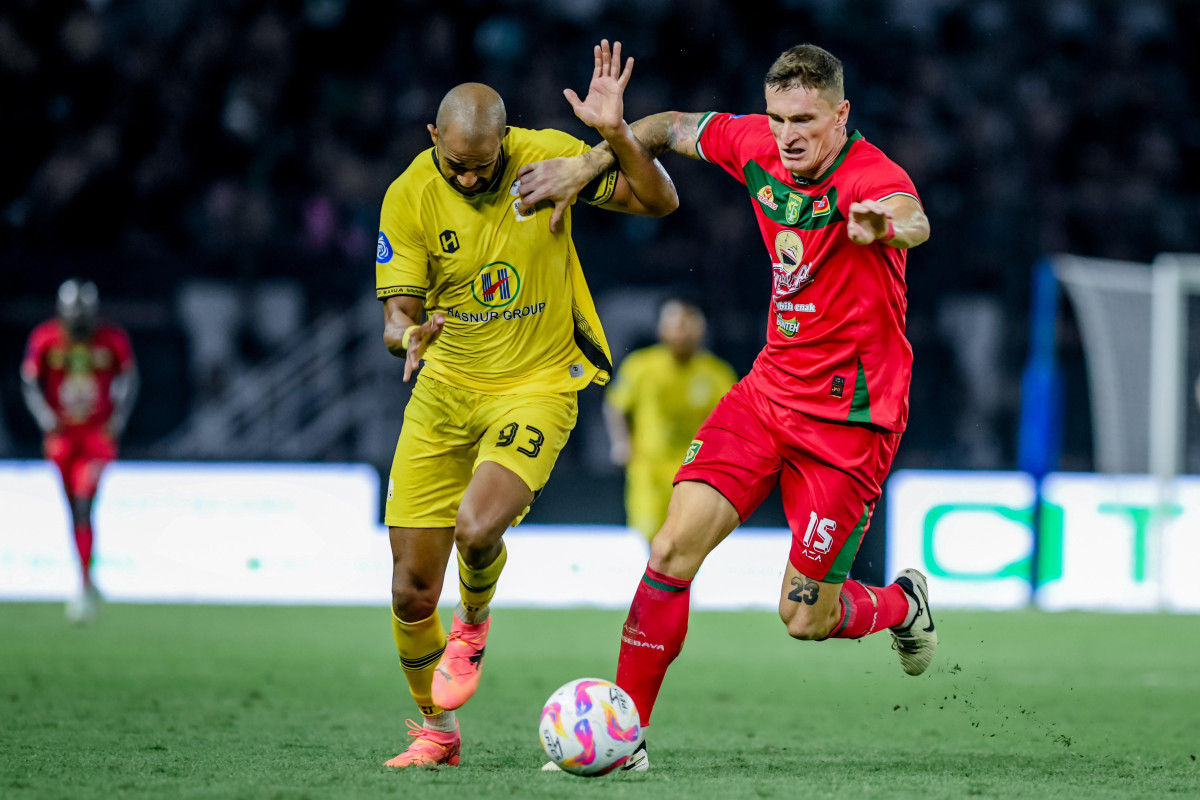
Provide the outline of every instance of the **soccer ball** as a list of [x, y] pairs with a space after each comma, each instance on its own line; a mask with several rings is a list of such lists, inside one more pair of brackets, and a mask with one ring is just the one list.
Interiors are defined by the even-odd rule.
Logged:
[[550, 696], [543, 708], [539, 730], [543, 748], [551, 760], [563, 770], [576, 775], [593, 777], [605, 774], [621, 767], [637, 748], [641, 735], [638, 713], [632, 700], [626, 692], [610, 681], [592, 678], [581, 678], [563, 685]]

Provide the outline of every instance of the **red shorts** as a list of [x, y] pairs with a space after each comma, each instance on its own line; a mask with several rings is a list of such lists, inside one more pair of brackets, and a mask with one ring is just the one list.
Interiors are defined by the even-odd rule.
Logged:
[[46, 435], [44, 441], [44, 450], [46, 458], [54, 462], [60, 470], [66, 492], [71, 497], [91, 497], [95, 495], [103, 468], [117, 456], [117, 448], [113, 439], [103, 427], [90, 425], [63, 429]]
[[694, 480], [709, 484], [731, 502], [744, 522], [779, 483], [784, 509], [793, 538], [789, 561], [804, 577], [836, 583], [845, 581], [900, 441], [900, 435], [877, 428], [822, 419], [775, 404], [743, 379], [719, 403], [698, 431], [674, 482]]

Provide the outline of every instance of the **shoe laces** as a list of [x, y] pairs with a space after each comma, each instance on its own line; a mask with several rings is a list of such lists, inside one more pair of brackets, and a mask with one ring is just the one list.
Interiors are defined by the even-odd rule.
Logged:
[[410, 719], [405, 720], [406, 725], [409, 729], [408, 734], [413, 740], [410, 744], [410, 748], [418, 742], [425, 742], [445, 749], [445, 746], [431, 739], [427, 734], [433, 732]]
[[447, 635], [447, 646], [452, 642], [460, 642], [478, 648], [479, 644], [477, 637], [473, 635], [476, 632], [460, 628], [458, 629], [452, 629]]

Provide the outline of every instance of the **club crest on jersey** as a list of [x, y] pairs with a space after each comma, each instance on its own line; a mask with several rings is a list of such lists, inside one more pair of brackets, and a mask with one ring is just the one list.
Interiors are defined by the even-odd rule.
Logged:
[[493, 262], [483, 267], [472, 284], [472, 294], [476, 301], [489, 308], [502, 308], [513, 302], [519, 293], [521, 286], [521, 279], [517, 269], [507, 262]]
[[523, 211], [520, 206], [522, 200], [518, 199], [513, 201], [512, 206], [515, 216], [518, 222], [526, 222], [533, 218], [535, 213], [535, 209], [531, 207]]
[[823, 195], [820, 199], [814, 202], [811, 212], [811, 216], [815, 218], [821, 216], [828, 214], [833, 209], [827, 195]]
[[772, 210], [776, 210], [779, 205], [775, 202], [773, 190], [770, 185], [764, 185], [757, 192], [756, 197], [760, 203]]
[[533, 218], [535, 211], [533, 207], [523, 210], [520, 208], [520, 180], [518, 179], [512, 183], [509, 192], [510, 196], [516, 197], [512, 204], [512, 208], [515, 216], [518, 222], [523, 222], [528, 221]]
[[801, 196], [793, 192], [789, 193], [785, 210], [785, 220], [787, 225], [793, 225], [799, 220], [803, 204], [803, 200]]
[[388, 263], [391, 259], [393, 255], [393, 251], [389, 241], [384, 232], [380, 231], [378, 235], [377, 244], [377, 252], [376, 261], [379, 263]]

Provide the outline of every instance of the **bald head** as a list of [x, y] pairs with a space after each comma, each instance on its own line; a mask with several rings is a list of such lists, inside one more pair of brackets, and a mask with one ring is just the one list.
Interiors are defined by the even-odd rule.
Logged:
[[501, 144], [507, 133], [505, 107], [498, 93], [488, 86], [477, 83], [466, 83], [455, 87], [443, 98], [437, 113], [436, 126], [427, 126], [435, 147], [439, 169], [443, 176], [456, 190], [470, 195], [490, 190], [502, 164]]
[[498, 93], [490, 87], [479, 83], [464, 83], [453, 88], [445, 96], [439, 106], [436, 119], [436, 127], [443, 136], [453, 133], [470, 142], [493, 138], [498, 139], [502, 137], [506, 124], [506, 110], [502, 99]]

